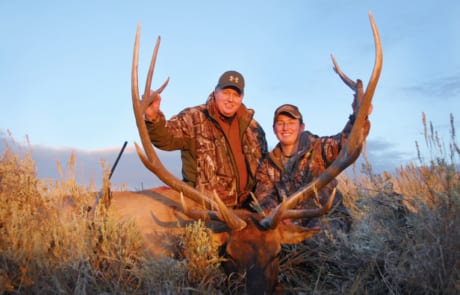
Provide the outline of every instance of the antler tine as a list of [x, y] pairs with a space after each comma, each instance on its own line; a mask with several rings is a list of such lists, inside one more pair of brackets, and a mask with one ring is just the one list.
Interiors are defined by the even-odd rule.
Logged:
[[344, 83], [348, 86], [354, 91], [358, 90], [357, 89], [357, 87], [356, 82], [351, 79], [341, 71], [341, 70], [333, 55], [334, 54], [331, 54], [331, 58], [334, 65], [334, 70], [340, 77]]
[[[372, 100], [380, 75], [382, 67], [383, 57], [380, 37], [372, 14], [369, 11], [369, 16], [374, 38], [375, 46], [375, 61], [373, 71], [364, 95], [361, 90], [362, 82], [358, 80], [356, 84], [358, 100], [360, 103], [354, 124], [345, 144], [334, 162], [320, 175], [302, 189], [292, 195], [286, 200], [284, 205], [276, 207], [264, 221], [264, 224], [270, 224], [272, 228], [276, 225], [275, 221], [287, 218], [291, 218], [295, 215], [288, 210], [295, 208], [301, 202], [324, 187], [350, 165], [358, 158], [365, 138], [362, 131]], [[343, 81], [348, 85], [348, 81], [352, 81], [342, 73], [344, 75], [338, 74], [342, 79], [347, 78]], [[340, 69], [336, 66], [339, 74]], [[280, 219], [278, 216], [282, 216]]]
[[151, 60], [148, 73], [147, 75], [145, 87], [144, 92], [144, 98], [150, 96], [151, 83], [152, 83], [154, 69], [156, 64], [156, 61], [158, 53], [159, 46], [161, 41], [161, 37], [159, 36], [158, 36], [156, 41]]
[[158, 98], [158, 94], [162, 94], [160, 93], [165, 89], [169, 82], [169, 76], [166, 80], [161, 87], [160, 87], [155, 91], [155, 95], [150, 95], [150, 92], [153, 75], [154, 70], [156, 62], [158, 51], [161, 39], [160, 36], [158, 36], [154, 49], [152, 56], [150, 65], [147, 77], [146, 82], [143, 98], [141, 102], [141, 107], [142, 113], [144, 113], [146, 109], [152, 102]]
[[184, 214], [191, 218], [195, 220], [200, 220], [198, 219], [205, 220], [220, 220], [216, 212], [215, 211], [207, 210], [196, 210], [188, 207], [185, 201], [183, 193], [181, 191], [180, 196], [180, 198], [182, 207]]
[[239, 231], [243, 229], [247, 226], [247, 223], [236, 215], [232, 210], [227, 207], [219, 197], [217, 194], [214, 199], [218, 205], [217, 211], [205, 210], [198, 210], [189, 208], [186, 204], [182, 192], [181, 194], [181, 204], [185, 215], [186, 215], [193, 219], [210, 220], [218, 220], [223, 222], [230, 228], [234, 230]]
[[[188, 197], [198, 203], [203, 202], [205, 206], [215, 208], [216, 206], [215, 202], [208, 197], [197, 191], [193, 188], [178, 179], [167, 170], [160, 161], [151, 143], [144, 120], [139, 96], [138, 79], [138, 61], [139, 51], [140, 29], [140, 24], [138, 24], [137, 29], [133, 55], [133, 60], [131, 78], [132, 90], [131, 88], [133, 106], [136, 122], [143, 148], [144, 148], [147, 158], [140, 147], [135, 143], [136, 150], [145, 167], [159, 177], [161, 181], [178, 191], [183, 193]], [[152, 66], [149, 68], [148, 81], [150, 81], [153, 75], [154, 65], [154, 61]], [[156, 58], [156, 53], [158, 49], [160, 38], [157, 41], [153, 58]], [[160, 89], [165, 87], [166, 82]], [[149, 95], [144, 96], [148, 97]]]
[[282, 218], [283, 219], [292, 219], [311, 218], [318, 217], [323, 215], [327, 213], [332, 207], [335, 197], [336, 193], [336, 189], [335, 187], [329, 198], [327, 202], [322, 208], [308, 209], [290, 209], [283, 211]]
[[219, 220], [220, 220], [226, 223], [228, 227], [234, 230], [239, 231], [243, 229], [247, 226], [247, 223], [243, 220], [233, 213], [233, 211], [228, 208], [216, 193], [215, 194], [214, 199], [216, 202], [218, 206], [218, 210]]

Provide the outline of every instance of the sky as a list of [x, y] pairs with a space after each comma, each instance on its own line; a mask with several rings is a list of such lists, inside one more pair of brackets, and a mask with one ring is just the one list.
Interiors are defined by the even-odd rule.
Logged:
[[[139, 83], [142, 91], [156, 37], [162, 37], [152, 88], [159, 87], [168, 76], [171, 80], [163, 93], [161, 109], [168, 118], [185, 108], [203, 103], [214, 88], [220, 75], [227, 70], [237, 70], [244, 75], [246, 82], [244, 104], [256, 111], [255, 117], [265, 130], [270, 149], [277, 143], [271, 127], [274, 109], [284, 103], [293, 103], [301, 109], [308, 130], [319, 135], [332, 135], [341, 131], [350, 113], [353, 94], [333, 71], [330, 54], [334, 54], [342, 70], [353, 79], [362, 79], [366, 86], [374, 64], [374, 42], [368, 16], [371, 10], [380, 33], [384, 57], [382, 74], [374, 96], [371, 131], [367, 139], [366, 155], [377, 172], [390, 171], [417, 159], [416, 140], [424, 147], [422, 116], [423, 111], [447, 145], [449, 138], [450, 114], [454, 115], [454, 127], [459, 128], [460, 87], [460, 2], [456, 0], [443, 1], [427, 0], [413, 1], [307, 1], [303, 0], [165, 1], [54, 1], [0, 1], [0, 152], [9, 144], [20, 150], [31, 151], [36, 162], [39, 178], [59, 179], [55, 163], [67, 164], [71, 153], [76, 154], [77, 164], [76, 174], [82, 182], [101, 179], [101, 165], [112, 166], [125, 140], [128, 144], [111, 182], [125, 184], [133, 188], [149, 187], [160, 183], [140, 164], [132, 144], [139, 141], [131, 104], [130, 79], [133, 47], [137, 24], [141, 25]], [[159, 153], [168, 168], [178, 175], [180, 171], [179, 153]]]

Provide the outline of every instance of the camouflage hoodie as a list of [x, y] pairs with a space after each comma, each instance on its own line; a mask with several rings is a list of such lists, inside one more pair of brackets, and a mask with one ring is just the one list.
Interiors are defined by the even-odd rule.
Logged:
[[167, 121], [162, 113], [159, 114], [158, 119], [153, 122], [146, 121], [151, 141], [158, 148], [164, 150], [181, 150], [182, 168], [182, 175], [185, 182], [203, 192], [210, 194], [215, 191], [228, 207], [238, 207], [246, 200], [249, 191], [253, 190], [255, 182], [255, 173], [263, 157], [267, 152], [267, 145], [264, 132], [261, 126], [253, 119], [254, 111], [242, 105], [236, 115], [239, 125], [242, 148], [248, 171], [248, 181], [244, 192], [239, 191], [239, 175], [228, 140], [216, 120], [218, 115], [215, 107], [213, 92], [205, 104], [185, 109]]
[[[287, 159], [283, 159], [283, 157], [279, 143], [267, 156], [263, 161], [256, 175], [256, 186], [255, 193], [261, 206], [265, 211], [278, 205], [281, 201], [283, 196], [288, 196], [307, 184], [322, 173], [337, 157], [352, 127], [352, 120], [350, 120], [339, 134], [332, 136], [320, 137], [308, 131], [304, 131], [301, 135], [297, 153]], [[319, 193], [319, 198], [320, 204], [311, 199], [304, 201], [299, 207], [307, 208], [322, 206], [327, 200], [332, 190], [336, 185], [338, 181], [334, 180]], [[368, 134], [371, 123], [367, 123], [364, 134]], [[336, 196], [335, 204], [341, 200]]]

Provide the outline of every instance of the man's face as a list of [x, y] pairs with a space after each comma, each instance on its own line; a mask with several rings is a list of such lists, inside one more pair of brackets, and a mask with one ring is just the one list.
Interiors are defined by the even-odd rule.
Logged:
[[299, 119], [295, 119], [287, 115], [281, 114], [277, 116], [277, 117], [273, 128], [276, 136], [281, 143], [285, 145], [290, 145], [294, 144], [299, 140], [301, 132], [303, 132], [304, 128], [305, 127], [303, 123], [301, 124]]
[[230, 117], [234, 115], [240, 107], [242, 103], [243, 97], [244, 95], [241, 94], [236, 90], [232, 88], [226, 88], [224, 89], [216, 88], [214, 92], [216, 104], [218, 110], [222, 115], [226, 117]]

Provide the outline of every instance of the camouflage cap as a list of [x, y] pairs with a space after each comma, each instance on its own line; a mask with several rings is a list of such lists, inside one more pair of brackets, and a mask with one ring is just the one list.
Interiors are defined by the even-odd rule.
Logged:
[[285, 114], [295, 119], [299, 119], [301, 123], [302, 122], [303, 122], [302, 114], [301, 114], [296, 106], [289, 104], [285, 104], [280, 106], [275, 110], [274, 117], [274, 123], [279, 114]]

